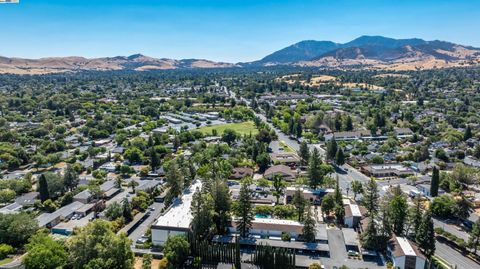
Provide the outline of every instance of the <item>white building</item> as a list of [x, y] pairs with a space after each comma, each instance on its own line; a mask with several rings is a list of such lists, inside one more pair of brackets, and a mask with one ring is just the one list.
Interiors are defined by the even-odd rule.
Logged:
[[182, 197], [175, 200], [166, 213], [160, 216], [151, 228], [152, 232], [152, 241], [153, 245], [160, 246], [164, 245], [168, 238], [168, 237], [176, 235], [183, 235], [187, 236], [191, 231], [191, 223], [193, 219], [191, 211], [191, 206], [193, 195], [197, 188], [200, 190], [202, 186], [201, 182], [198, 180], [192, 184], [188, 190], [184, 191]]
[[[256, 218], [252, 221], [252, 225], [249, 233], [254, 236], [263, 237], [261, 238], [270, 237], [270, 238], [275, 237], [281, 238], [283, 232], [288, 233], [293, 238], [297, 238], [303, 231], [303, 224], [297, 221], [291, 220], [278, 219], [268, 218]], [[236, 227], [237, 224], [234, 219], [230, 228], [229, 226], [229, 230], [232, 234], [237, 232]]]
[[360, 222], [362, 215], [359, 206], [356, 204], [354, 204], [349, 203], [344, 205], [345, 210], [344, 225], [347, 227], [352, 228], [357, 227]]
[[392, 260], [394, 268], [403, 269], [423, 269], [425, 265], [426, 259], [424, 255], [420, 252], [416, 246], [409, 242], [406, 238], [393, 236], [388, 247], [388, 254]]

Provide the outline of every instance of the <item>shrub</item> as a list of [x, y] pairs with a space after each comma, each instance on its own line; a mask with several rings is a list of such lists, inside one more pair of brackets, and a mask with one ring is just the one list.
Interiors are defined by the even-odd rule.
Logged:
[[7, 258], [6, 257], [14, 252], [14, 248], [11, 246], [7, 244], [0, 244], [0, 260], [3, 259]]

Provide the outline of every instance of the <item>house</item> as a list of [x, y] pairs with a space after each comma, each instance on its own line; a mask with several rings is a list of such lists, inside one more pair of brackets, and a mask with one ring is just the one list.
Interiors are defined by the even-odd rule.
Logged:
[[116, 182], [113, 180], [109, 180], [100, 185], [100, 189], [103, 193], [103, 196], [108, 199], [112, 198], [114, 196], [119, 192], [122, 190], [116, 187]]
[[[417, 188], [419, 191], [423, 196], [430, 197], [431, 195], [430, 191], [431, 189], [431, 184], [419, 184], [418, 183]], [[445, 192], [444, 190], [440, 189], [438, 191], [438, 195], [444, 194]]]
[[394, 132], [396, 137], [401, 138], [405, 138], [412, 137], [414, 133], [413, 132], [410, 128], [396, 128], [398, 127], [394, 128]]
[[287, 204], [292, 202], [294, 194], [299, 189], [301, 193], [304, 199], [305, 199], [316, 205], [320, 204], [322, 199], [325, 195], [329, 193], [333, 193], [335, 191], [332, 189], [311, 189], [305, 188], [287, 187], [285, 190], [285, 198], [284, 203]]
[[405, 177], [414, 174], [412, 169], [401, 164], [379, 164], [377, 165], [370, 165], [361, 167], [361, 172], [367, 175], [367, 176], [371, 176], [379, 178], [386, 177]]
[[[297, 221], [291, 220], [278, 219], [268, 218], [255, 218], [251, 224], [251, 228], [249, 233], [254, 236], [260, 236], [261, 238], [276, 237], [281, 238], [282, 233], [287, 233], [293, 238], [298, 238], [298, 236], [302, 234], [303, 230], [303, 224]], [[236, 228], [237, 224], [234, 219], [229, 228], [230, 233], [235, 233], [237, 232]]]
[[148, 175], [150, 177], [164, 177], [165, 175], [165, 171], [163, 167], [160, 167], [156, 169], [149, 172]]
[[301, 160], [299, 156], [295, 153], [287, 152], [283, 152], [279, 153], [271, 153], [270, 156], [271, 159], [274, 164], [279, 164], [286, 165], [292, 167], [294, 167], [300, 164]]
[[296, 172], [294, 171], [289, 167], [285, 165], [274, 165], [266, 170], [264, 173], [264, 177], [271, 180], [272, 179], [274, 175], [278, 175], [282, 177], [284, 179], [288, 181], [294, 181], [296, 177]]
[[232, 169], [232, 175], [229, 177], [232, 179], [242, 179], [246, 177], [250, 177], [253, 176], [253, 169], [248, 167], [237, 167]]
[[81, 192], [77, 194], [73, 197], [73, 201], [78, 201], [84, 203], [84, 204], [89, 203], [92, 197], [92, 194], [90, 190], [88, 189], [86, 189]]
[[464, 164], [474, 167], [479, 168], [480, 166], [480, 161], [471, 156], [466, 156], [463, 161], [464, 163]]
[[388, 244], [387, 253], [391, 259], [393, 263], [394, 268], [405, 269], [423, 269], [426, 261], [426, 257], [419, 251], [418, 247], [405, 238], [403, 237], [398, 237], [394, 235]]
[[52, 213], [44, 213], [37, 217], [36, 220], [38, 221], [39, 227], [41, 227], [52, 228], [63, 220], [67, 219], [73, 216], [77, 210], [84, 206], [84, 204], [80, 202], [76, 201], [74, 201], [74, 202], [63, 207], [59, 209]]
[[108, 162], [103, 164], [98, 168], [102, 170], [103, 170], [107, 172], [115, 172], [116, 170], [116, 164], [112, 162]]

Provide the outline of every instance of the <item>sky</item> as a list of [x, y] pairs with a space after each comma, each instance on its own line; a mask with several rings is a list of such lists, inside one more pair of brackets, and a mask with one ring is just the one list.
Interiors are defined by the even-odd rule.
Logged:
[[303, 40], [327, 40], [344, 43], [363, 35], [381, 35], [394, 38], [409, 38], [416, 37], [428, 40], [442, 40], [480, 47], [480, 10], [478, 0], [296, 0], [176, 0], [20, 0], [20, 4], [0, 4], [0, 55], [10, 57], [35, 58], [57, 56], [105, 57], [140, 53], [151, 57], [180, 59], [197, 58], [228, 62], [243, 62], [257, 60], [275, 51]]

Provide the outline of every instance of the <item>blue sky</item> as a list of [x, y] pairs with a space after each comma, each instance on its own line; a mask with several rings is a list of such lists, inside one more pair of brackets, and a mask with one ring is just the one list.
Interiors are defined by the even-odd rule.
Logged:
[[20, 4], [0, 4], [0, 55], [33, 58], [52, 56], [67, 56], [76, 55], [90, 57], [128, 55], [139, 53], [155, 57], [176, 58], [200, 58], [231, 62], [257, 60], [272, 52], [302, 40], [331, 40], [337, 42], [346, 42], [362, 35], [381, 35], [397, 38], [417, 37], [429, 40], [438, 39], [480, 47], [480, 9], [476, 0], [458, 0], [454, 1], [438, 0], [297, 0], [255, 0], [177, 0], [20, 0]]

